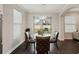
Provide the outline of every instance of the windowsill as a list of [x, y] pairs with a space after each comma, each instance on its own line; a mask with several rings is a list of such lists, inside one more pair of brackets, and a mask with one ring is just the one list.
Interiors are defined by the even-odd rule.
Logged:
[[72, 32], [65, 32], [65, 34], [70, 34], [74, 32]]

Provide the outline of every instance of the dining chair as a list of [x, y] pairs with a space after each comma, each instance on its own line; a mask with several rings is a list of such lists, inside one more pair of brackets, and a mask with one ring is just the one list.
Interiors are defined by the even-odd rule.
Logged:
[[48, 52], [50, 49], [50, 36], [46, 37], [36, 37], [36, 46], [37, 54], [48, 54]]
[[34, 54], [35, 52], [35, 40], [33, 39], [28, 39], [27, 34], [25, 32], [25, 37], [26, 49], [30, 44], [34, 44]]
[[58, 40], [59, 32], [56, 32], [55, 35], [55, 37], [51, 39], [50, 38], [50, 43], [54, 43], [58, 50], [58, 43], [57, 45]]

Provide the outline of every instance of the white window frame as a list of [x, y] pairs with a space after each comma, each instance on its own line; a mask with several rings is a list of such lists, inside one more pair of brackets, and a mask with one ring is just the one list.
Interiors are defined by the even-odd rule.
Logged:
[[[33, 18], [33, 30], [35, 35], [35, 30], [34, 32], [35, 28], [35, 23], [34, 25], [35, 21], [34, 23], [35, 19], [35, 17], [39, 17], [42, 18], [47, 17], [51, 17], [50, 22], [50, 33], [49, 34], [53, 33], [52, 32], [52, 22], [51, 24], [52, 20], [52, 16], [48, 16], [40, 15], [34, 15]], [[41, 23], [40, 27], [41, 25], [41, 29], [43, 29], [43, 24]], [[43, 19], [40, 20], [43, 22]]]
[[[71, 33], [76, 31], [76, 25], [75, 27], [76, 23], [76, 19], [75, 16], [65, 16], [65, 21], [64, 19], [65, 27], [65, 33]], [[65, 22], [66, 18], [67, 17], [72, 17], [70, 18], [74, 19], [74, 23], [67, 23]], [[74, 29], [71, 31], [67, 30], [69, 31], [66, 31], [66, 26], [70, 25], [68, 26], [74, 26]], [[71, 22], [72, 22], [72, 21], [71, 20]]]
[[[15, 9], [13, 9], [13, 37], [14, 40], [18, 39], [21, 35], [22, 25], [22, 13]], [[18, 26], [16, 29], [14, 27], [15, 27]], [[15, 30], [19, 30], [17, 32]], [[21, 21], [18, 21], [19, 20]], [[20, 29], [18, 29], [18, 28], [19, 28]], [[18, 34], [18, 32], [19, 32], [19, 33]]]

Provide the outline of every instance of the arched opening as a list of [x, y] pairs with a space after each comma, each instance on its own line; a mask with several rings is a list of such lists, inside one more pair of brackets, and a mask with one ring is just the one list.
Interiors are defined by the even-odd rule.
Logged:
[[[79, 31], [79, 7], [70, 7], [70, 8], [68, 8], [67, 10], [65, 10], [65, 12], [62, 15], [61, 19], [63, 19], [61, 20], [62, 21], [62, 26], [63, 27], [62, 30], [63, 30], [63, 34], [64, 34], [64, 39], [73, 39], [73, 34], [74, 32]], [[63, 20], [63, 21], [62, 20]]]

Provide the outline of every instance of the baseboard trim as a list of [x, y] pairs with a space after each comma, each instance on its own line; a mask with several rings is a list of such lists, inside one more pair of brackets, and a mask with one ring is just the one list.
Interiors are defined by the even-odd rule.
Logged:
[[72, 40], [72, 38], [66, 38], [63, 40]]
[[24, 41], [25, 40], [22, 41], [17, 45], [8, 52], [4, 53], [5, 54], [10, 54], [12, 52], [21, 45]]

